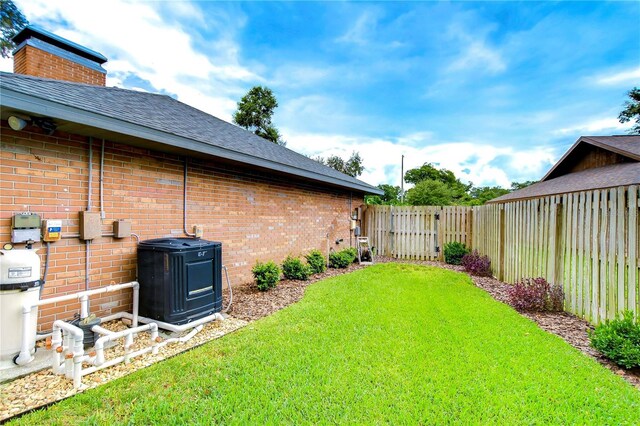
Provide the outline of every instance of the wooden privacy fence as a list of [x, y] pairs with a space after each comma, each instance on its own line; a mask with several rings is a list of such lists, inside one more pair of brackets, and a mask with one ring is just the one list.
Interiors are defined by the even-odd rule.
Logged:
[[[596, 190], [470, 208], [458, 207], [405, 207], [371, 206], [366, 210], [364, 232], [370, 236], [379, 253], [405, 259], [439, 259], [441, 254], [435, 252], [434, 245], [441, 247], [449, 241], [460, 241], [491, 258], [494, 275], [502, 281], [513, 283], [528, 277], [544, 277], [550, 282], [562, 285], [565, 292], [565, 309], [594, 323], [613, 318], [618, 312], [628, 309], [640, 315], [640, 213], [640, 186], [635, 186]], [[436, 213], [440, 213], [440, 220], [431, 219]], [[432, 245], [424, 244], [414, 240], [426, 240]]]
[[440, 259], [443, 245], [451, 241], [458, 241], [469, 245], [471, 240], [471, 208], [459, 206], [438, 207], [428, 206], [369, 206], [365, 213], [365, 220], [363, 228], [364, 234], [370, 238], [371, 245], [375, 247], [378, 254], [404, 259], [431, 260]]

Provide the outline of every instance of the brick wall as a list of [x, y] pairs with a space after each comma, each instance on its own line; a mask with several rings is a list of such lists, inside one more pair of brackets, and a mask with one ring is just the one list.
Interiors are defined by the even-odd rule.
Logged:
[[22, 49], [15, 53], [14, 58], [14, 73], [54, 79], [102, 86], [106, 86], [106, 74], [89, 68], [69, 60], [60, 57], [28, 45], [25, 45]]
[[[205, 226], [204, 239], [223, 242], [223, 263], [228, 267], [233, 285], [251, 281], [251, 267], [258, 261], [274, 260], [279, 262], [289, 254], [297, 255], [315, 248], [326, 252], [327, 246], [335, 247], [335, 239], [344, 238], [344, 247], [349, 244], [349, 213], [363, 201], [345, 191], [318, 188], [304, 183], [295, 183], [250, 170], [219, 165], [212, 161], [191, 159], [189, 167], [188, 188], [188, 228], [197, 223]], [[9, 242], [11, 217], [16, 212], [31, 211], [39, 214], [45, 219], [63, 219], [63, 233], [69, 237], [78, 233], [78, 212], [87, 208], [89, 143], [86, 137], [56, 132], [54, 136], [46, 136], [37, 130], [14, 132], [3, 121], [0, 136], [0, 242]], [[106, 141], [104, 163], [104, 210], [103, 233], [111, 233], [113, 219], [131, 220], [132, 231], [144, 239], [183, 235], [183, 159], [175, 155], [149, 151]], [[135, 279], [136, 244], [133, 238], [119, 239], [103, 237], [90, 242], [90, 289]], [[43, 293], [44, 298], [85, 290], [86, 244], [76, 238], [68, 238], [51, 244], [49, 277]], [[131, 290], [91, 299], [91, 310], [102, 316], [130, 308]], [[78, 309], [78, 302], [43, 307], [40, 312], [40, 329], [47, 329], [55, 319], [69, 319]], [[92, 211], [100, 211], [99, 190], [100, 140], [93, 140], [93, 180], [91, 196]], [[44, 247], [39, 252], [44, 263]]]

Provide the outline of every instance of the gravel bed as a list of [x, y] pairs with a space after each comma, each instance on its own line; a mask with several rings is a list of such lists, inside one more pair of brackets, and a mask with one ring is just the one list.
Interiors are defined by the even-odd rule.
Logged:
[[[79, 390], [75, 390], [71, 381], [64, 376], [54, 374], [51, 368], [46, 369], [0, 385], [0, 421], [30, 410], [52, 403], [126, 375], [138, 370], [234, 331], [246, 325], [246, 321], [231, 317], [223, 321], [214, 321], [205, 325], [203, 329], [190, 340], [183, 343], [170, 343], [160, 349], [158, 355], [147, 354], [133, 358], [129, 364], [122, 363], [96, 372], [83, 377], [82, 382], [84, 386]], [[114, 346], [105, 350], [105, 359], [110, 359], [124, 354], [122, 339]], [[147, 346], [150, 338], [149, 333], [144, 332], [138, 334], [134, 341], [133, 350], [137, 350]], [[112, 331], [119, 331], [125, 329], [126, 325], [119, 321], [112, 321], [102, 325]]]

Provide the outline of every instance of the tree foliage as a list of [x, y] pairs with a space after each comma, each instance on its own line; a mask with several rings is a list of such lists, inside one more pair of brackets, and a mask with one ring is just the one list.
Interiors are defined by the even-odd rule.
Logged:
[[469, 205], [483, 205], [488, 201], [506, 194], [511, 190], [496, 186], [491, 187], [487, 186], [485, 187], [472, 187], [469, 193], [470, 197]]
[[384, 194], [380, 196], [376, 195], [374, 196], [365, 196], [365, 203], [371, 205], [397, 205], [401, 204], [401, 188], [398, 186], [394, 186], [387, 184], [381, 184], [376, 186], [384, 192]]
[[5, 58], [10, 57], [11, 52], [15, 47], [15, 45], [11, 39], [21, 30], [28, 25], [28, 21], [22, 13], [11, 0], [0, 0], [0, 29], [1, 33], [0, 44], [0, 54]]
[[530, 181], [518, 182], [512, 182], [510, 192], [522, 189], [531, 185], [538, 182], [539, 181], [534, 181], [528, 180]]
[[630, 91], [628, 92], [629, 100], [625, 102], [625, 109], [621, 111], [618, 118], [621, 123], [625, 123], [631, 121], [635, 121], [635, 123], [628, 133], [635, 134], [640, 134], [640, 89], [635, 87]]
[[420, 205], [445, 206], [454, 204], [454, 200], [457, 194], [455, 192], [451, 187], [442, 181], [431, 179], [427, 179], [419, 182], [412, 188], [407, 191], [406, 198], [407, 203], [415, 206]]
[[354, 151], [346, 161], [342, 158], [336, 155], [332, 155], [326, 158], [320, 157], [314, 158], [315, 160], [336, 170], [353, 177], [357, 177], [361, 175], [365, 169], [363, 165], [363, 160], [359, 153]]
[[[459, 205], [468, 204], [470, 200], [468, 193], [472, 186], [471, 183], [465, 184], [457, 178], [453, 172], [447, 169], [439, 169], [430, 163], [424, 163], [421, 167], [408, 170], [404, 175], [405, 182], [412, 183], [417, 187], [419, 183], [426, 181], [441, 182], [444, 185], [438, 185], [439, 190], [443, 195], [442, 188], [447, 187], [449, 196], [445, 197], [440, 196], [436, 198], [443, 200], [448, 199], [447, 204], [436, 204], [439, 205], [450, 205], [454, 204]], [[414, 189], [407, 191], [407, 203], [414, 205], [420, 205], [414, 203], [424, 198], [421, 196], [417, 196], [416, 190], [410, 198], [409, 193]], [[435, 183], [428, 184], [434, 189], [436, 189]], [[421, 188], [418, 192], [422, 191]]]
[[278, 130], [272, 123], [272, 117], [276, 108], [278, 107], [278, 102], [273, 93], [268, 87], [256, 86], [249, 90], [247, 94], [237, 103], [238, 107], [233, 116], [233, 122], [244, 128], [253, 132], [257, 135], [277, 144], [285, 146], [286, 142], [282, 138]]

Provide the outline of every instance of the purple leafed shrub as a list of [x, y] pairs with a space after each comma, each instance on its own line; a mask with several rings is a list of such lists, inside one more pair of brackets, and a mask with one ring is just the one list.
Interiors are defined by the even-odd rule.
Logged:
[[563, 306], [564, 294], [561, 286], [549, 284], [544, 278], [532, 278], [524, 279], [520, 282], [513, 285], [508, 291], [510, 303], [514, 308], [520, 311], [549, 311], [554, 312], [563, 310]]
[[490, 259], [486, 256], [481, 256], [476, 249], [473, 252], [465, 255], [462, 259], [462, 265], [465, 269], [465, 271], [478, 276], [490, 276], [492, 275]]

